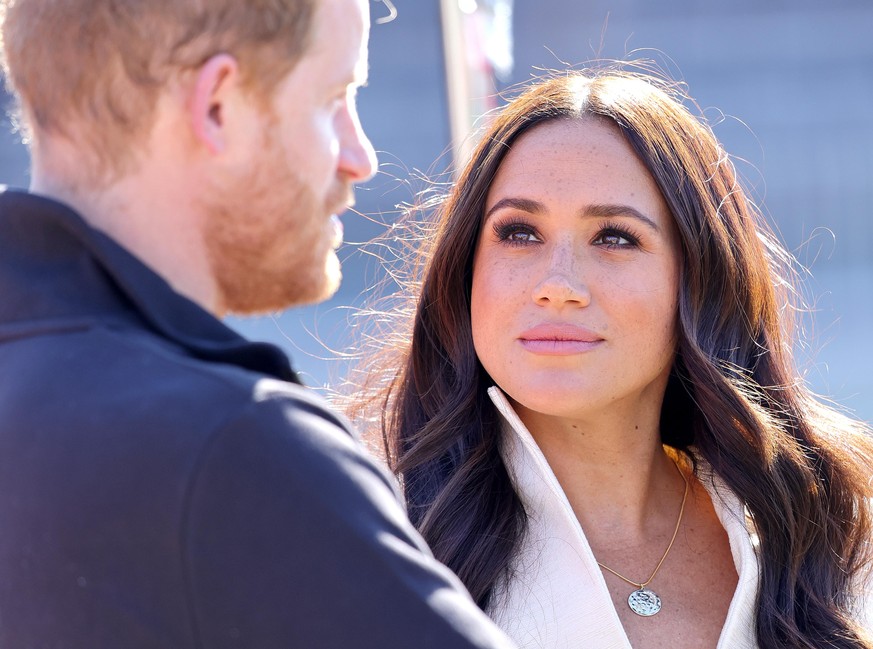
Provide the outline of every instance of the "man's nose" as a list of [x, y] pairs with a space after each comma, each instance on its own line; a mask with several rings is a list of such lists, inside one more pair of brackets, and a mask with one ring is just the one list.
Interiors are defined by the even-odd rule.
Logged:
[[354, 112], [350, 112], [342, 135], [339, 159], [339, 171], [353, 183], [362, 183], [373, 177], [377, 168], [377, 159], [375, 151], [364, 131], [357, 116]]

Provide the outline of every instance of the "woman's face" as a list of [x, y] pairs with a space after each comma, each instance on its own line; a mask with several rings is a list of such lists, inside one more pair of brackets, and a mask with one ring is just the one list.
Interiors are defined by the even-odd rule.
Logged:
[[486, 371], [515, 402], [532, 411], [554, 416], [584, 417], [606, 409], [632, 409], [645, 405], [659, 408], [675, 353], [680, 252], [675, 224], [653, 179], [613, 123], [594, 118], [546, 122], [521, 135], [506, 156], [490, 188], [473, 267], [471, 315], [475, 350]]

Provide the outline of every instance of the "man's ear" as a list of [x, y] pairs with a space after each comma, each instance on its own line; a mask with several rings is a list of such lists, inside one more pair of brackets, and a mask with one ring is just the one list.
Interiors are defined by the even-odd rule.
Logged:
[[189, 113], [192, 123], [195, 138], [211, 152], [216, 154], [224, 152], [228, 144], [227, 120], [230, 110], [230, 100], [239, 89], [240, 78], [237, 60], [229, 54], [221, 53], [212, 56], [198, 70], [189, 104]]

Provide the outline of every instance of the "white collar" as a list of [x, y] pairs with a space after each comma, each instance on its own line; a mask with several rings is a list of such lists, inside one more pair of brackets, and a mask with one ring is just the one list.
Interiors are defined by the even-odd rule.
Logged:
[[[554, 649], [584, 646], [594, 648], [631, 649], [611, 600], [605, 581], [583, 531], [558, 481], [538, 446], [502, 392], [496, 387], [490, 387], [487, 393], [504, 420], [501, 453], [514, 486], [528, 514], [528, 527], [517, 551], [510, 573], [513, 577], [496, 588], [491, 616], [522, 647], [547, 647]], [[739, 581], [717, 649], [757, 649], [754, 633], [755, 602], [758, 582], [758, 564], [743, 505], [732, 491], [698, 457], [698, 476], [710, 495], [718, 517], [727, 532]]]

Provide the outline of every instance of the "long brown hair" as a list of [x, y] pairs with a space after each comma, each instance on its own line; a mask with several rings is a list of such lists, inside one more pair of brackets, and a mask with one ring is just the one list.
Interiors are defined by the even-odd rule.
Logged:
[[682, 245], [678, 349], [662, 408], [662, 442], [684, 451], [692, 446], [748, 507], [760, 540], [760, 583], [757, 605], [757, 636], [760, 647], [873, 647], [853, 618], [853, 583], [870, 564], [872, 442], [867, 428], [818, 402], [797, 374], [792, 360], [791, 258], [771, 234], [739, 182], [733, 165], [702, 118], [696, 117], [675, 90], [651, 76], [612, 70], [595, 73], [572, 72], [534, 85], [509, 104], [493, 122], [439, 212], [435, 229], [427, 238], [411, 332], [386, 368], [389, 378], [380, 388], [383, 439], [390, 467], [401, 477], [410, 516], [438, 557], [459, 575], [481, 607], [487, 608], [495, 582], [504, 577], [525, 526], [525, 514], [497, 449], [502, 428], [485, 391], [493, 383], [477, 360], [471, 336], [470, 299], [472, 264], [489, 187], [507, 151], [522, 133], [547, 121], [596, 115], [616, 124], [656, 181], [675, 219]]

